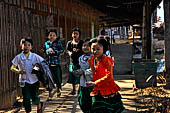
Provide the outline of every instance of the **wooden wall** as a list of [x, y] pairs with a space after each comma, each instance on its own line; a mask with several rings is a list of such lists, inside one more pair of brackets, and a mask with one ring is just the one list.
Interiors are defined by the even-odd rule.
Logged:
[[[20, 89], [18, 85], [18, 75], [17, 75], [10, 71], [11, 61], [14, 57], [21, 52], [19, 45], [21, 39], [26, 37], [30, 37], [33, 39], [34, 45], [33, 51], [37, 53], [42, 56], [39, 51], [41, 49], [46, 38], [46, 30], [49, 28], [60, 28], [60, 34], [63, 45], [65, 47], [67, 41], [71, 39], [71, 31], [73, 27], [79, 27], [82, 32], [81, 39], [84, 39], [86, 37], [91, 37], [91, 22], [95, 23], [95, 32], [97, 36], [98, 28], [97, 21], [98, 17], [96, 12], [94, 13], [92, 8], [75, 0], [5, 0], [2, 2], [0, 2], [0, 67], [1, 65], [0, 72], [0, 109], [9, 107], [16, 101], [16, 97], [20, 95]], [[66, 68], [68, 58], [62, 56], [61, 63], [63, 68]], [[67, 56], [64, 53], [63, 56]], [[65, 73], [68, 71], [64, 71]]]
[[42, 46], [43, 43], [45, 38], [45, 26], [46, 18], [42, 16], [34, 15], [29, 12], [22, 10], [19, 9], [15, 7], [2, 3], [0, 3], [0, 52], [0, 66], [1, 64], [0, 73], [0, 108], [7, 107], [9, 107], [9, 105], [12, 105], [15, 100], [15, 97], [19, 95], [20, 89], [18, 86], [18, 75], [16, 75], [10, 71], [11, 61], [14, 57], [17, 54], [21, 52], [20, 48], [19, 47], [20, 39], [26, 37], [32, 37], [32, 38], [34, 42], [34, 51], [38, 52]]

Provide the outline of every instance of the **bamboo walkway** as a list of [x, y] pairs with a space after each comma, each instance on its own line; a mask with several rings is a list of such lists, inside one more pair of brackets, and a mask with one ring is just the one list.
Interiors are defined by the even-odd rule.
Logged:
[[[44, 113], [82, 113], [82, 112], [78, 104], [77, 95], [77, 94], [73, 96], [71, 95], [69, 95], [69, 93], [71, 90], [71, 85], [69, 84], [65, 84], [62, 89], [62, 93], [61, 97], [57, 98], [55, 93], [51, 101], [47, 101], [48, 93], [49, 92], [45, 91], [44, 92], [40, 94], [41, 101], [44, 102]], [[134, 93], [132, 89], [134, 89], [133, 88], [134, 79], [133, 81], [134, 76], [132, 75], [118, 75], [114, 77], [116, 82], [121, 88], [120, 94], [122, 95], [122, 100], [124, 104], [125, 110], [123, 113], [137, 113], [135, 103], [135, 98], [136, 98]], [[12, 112], [19, 113], [23, 113], [25, 112], [23, 106], [21, 109], [17, 108], [7, 112], [12, 113]], [[36, 113], [36, 107], [34, 104], [32, 107], [32, 113]]]

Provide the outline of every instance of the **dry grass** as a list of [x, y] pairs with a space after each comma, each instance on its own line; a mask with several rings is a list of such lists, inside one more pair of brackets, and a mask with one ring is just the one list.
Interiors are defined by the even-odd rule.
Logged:
[[[158, 78], [157, 76], [157, 79], [160, 81], [164, 81], [160, 83], [156, 86], [158, 87], [150, 87], [143, 89], [139, 89], [135, 90], [135, 93], [137, 97], [136, 102], [137, 110], [143, 113], [170, 113], [170, 90], [164, 88], [164, 87], [166, 83], [165, 79], [161, 76]], [[160, 77], [163, 80], [159, 80]]]

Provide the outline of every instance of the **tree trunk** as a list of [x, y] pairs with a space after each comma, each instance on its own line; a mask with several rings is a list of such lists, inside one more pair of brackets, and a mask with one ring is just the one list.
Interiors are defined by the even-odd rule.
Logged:
[[166, 88], [170, 89], [170, 18], [169, 20], [170, 16], [170, 1], [168, 0], [164, 0], [164, 14], [165, 28], [165, 38], [164, 36], [165, 42], [165, 61], [166, 71], [167, 83]]

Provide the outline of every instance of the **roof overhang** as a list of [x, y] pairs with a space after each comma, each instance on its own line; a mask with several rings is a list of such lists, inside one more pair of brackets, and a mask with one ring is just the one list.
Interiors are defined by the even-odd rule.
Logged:
[[[136, 24], [141, 24], [143, 19], [143, 6], [145, 5], [147, 0], [81, 0], [82, 2], [87, 4], [94, 8], [95, 9], [101, 12], [102, 12], [103, 15], [99, 15], [99, 24], [103, 26], [109, 26], [107, 27], [118, 26], [126, 26]], [[155, 10], [162, 0], [150, 0], [151, 8], [152, 13]]]

